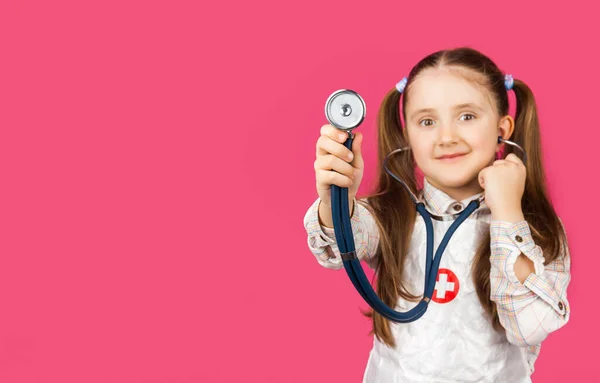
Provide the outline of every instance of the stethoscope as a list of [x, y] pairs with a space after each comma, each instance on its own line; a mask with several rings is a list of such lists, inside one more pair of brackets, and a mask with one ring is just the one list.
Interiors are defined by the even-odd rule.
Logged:
[[[422, 300], [414, 307], [406, 312], [397, 312], [386, 305], [377, 295], [366, 276], [356, 253], [355, 246], [349, 213], [348, 188], [331, 185], [332, 216], [336, 240], [344, 267], [352, 283], [363, 299], [376, 311], [384, 317], [394, 322], [405, 323], [415, 321], [424, 315], [434, 292], [437, 276], [442, 255], [450, 239], [459, 226], [479, 207], [484, 198], [483, 193], [478, 199], [472, 200], [461, 213], [445, 216], [434, 215], [427, 210], [424, 203], [413, 193], [405, 182], [391, 172], [388, 166], [389, 159], [392, 155], [410, 150], [410, 146], [391, 151], [386, 157], [383, 165], [386, 172], [401, 184], [408, 193], [416, 207], [417, 212], [422, 216], [426, 227], [427, 242], [424, 292]], [[363, 121], [366, 115], [366, 106], [362, 97], [354, 91], [346, 89], [340, 89], [329, 96], [325, 105], [325, 114], [331, 125], [349, 134], [344, 146], [351, 150], [353, 137], [352, 130], [358, 127]], [[441, 221], [454, 221], [445, 234], [434, 256], [433, 251], [434, 243], [432, 218]], [[526, 154], [523, 148], [517, 144], [499, 137], [497, 143], [505, 143], [514, 146], [522, 152], [524, 162], [526, 162]]]

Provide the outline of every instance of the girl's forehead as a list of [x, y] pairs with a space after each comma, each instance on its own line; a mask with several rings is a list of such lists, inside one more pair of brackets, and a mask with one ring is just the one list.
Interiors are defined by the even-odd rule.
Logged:
[[485, 109], [492, 108], [491, 99], [491, 95], [488, 89], [483, 85], [482, 76], [470, 70], [458, 68], [449, 68], [430, 68], [425, 70], [415, 77], [408, 90], [407, 106], [406, 106], [407, 112], [427, 108], [431, 108], [441, 110], [448, 109], [460, 104], [474, 103]]

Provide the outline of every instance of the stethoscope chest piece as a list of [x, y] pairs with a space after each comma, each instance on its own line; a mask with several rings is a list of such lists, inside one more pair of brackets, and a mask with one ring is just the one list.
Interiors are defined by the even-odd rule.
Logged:
[[351, 131], [360, 125], [364, 120], [366, 113], [366, 106], [364, 100], [357, 92], [346, 89], [342, 89], [336, 91], [329, 96], [325, 105], [325, 115], [330, 124], [339, 129], [346, 131]]

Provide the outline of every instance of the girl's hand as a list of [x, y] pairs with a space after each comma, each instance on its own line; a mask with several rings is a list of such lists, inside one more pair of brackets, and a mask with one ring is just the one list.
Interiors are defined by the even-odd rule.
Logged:
[[522, 161], [514, 154], [512, 153], [507, 156], [505, 160], [496, 160], [493, 165], [485, 168], [479, 173], [478, 181], [485, 192], [485, 203], [490, 208], [493, 220], [500, 220], [512, 222], [517, 222], [524, 219], [521, 206], [521, 200], [524, 192], [526, 176], [526, 169]]
[[321, 133], [316, 145], [316, 158], [314, 165], [316, 180], [316, 188], [321, 201], [327, 205], [331, 205], [331, 184], [348, 188], [348, 199], [351, 204], [356, 195], [363, 176], [364, 163], [361, 152], [362, 134], [359, 132], [355, 134], [352, 144], [352, 151], [345, 147], [344, 143], [348, 137], [347, 133], [340, 130], [329, 124], [322, 126]]

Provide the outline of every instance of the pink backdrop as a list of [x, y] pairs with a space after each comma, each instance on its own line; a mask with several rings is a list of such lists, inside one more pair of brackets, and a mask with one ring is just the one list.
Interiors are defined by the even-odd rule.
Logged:
[[3, 1], [0, 5], [0, 289], [0, 382], [112, 382], [360, 382], [372, 342], [368, 322], [357, 309], [366, 307], [344, 273], [321, 268], [307, 248], [302, 217], [316, 197], [313, 164], [325, 98], [337, 88], [351, 88], [361, 93], [367, 102], [367, 118], [362, 127], [367, 172], [362, 191], [370, 187], [375, 164], [374, 118], [383, 95], [423, 56], [438, 49], [466, 44], [488, 53], [504, 70], [529, 83], [537, 96], [543, 128], [543, 143], [551, 194], [568, 230], [573, 258], [573, 280], [568, 292], [573, 314], [569, 324], [544, 342], [534, 378], [536, 382], [594, 381], [600, 377], [593, 350], [598, 341], [595, 282], [600, 267], [593, 218], [600, 214], [596, 200], [598, 129], [596, 38], [600, 33], [593, 8], [577, 1], [531, 4], [522, 1], [454, 3], [334, 1], [328, 2], [76, 1]]

